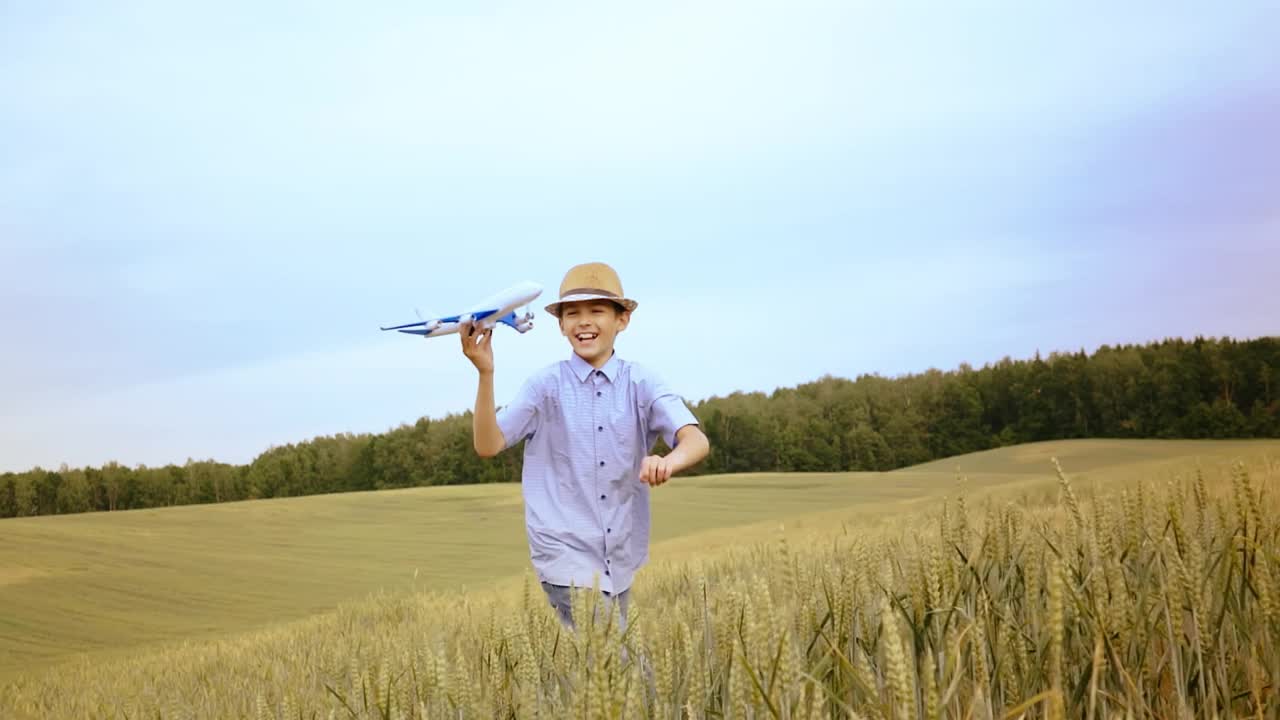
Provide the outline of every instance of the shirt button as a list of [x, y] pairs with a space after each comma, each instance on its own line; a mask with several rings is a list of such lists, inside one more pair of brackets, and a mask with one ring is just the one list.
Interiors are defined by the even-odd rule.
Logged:
[[605, 500], [606, 499], [606, 495], [602, 494], [600, 497], [601, 500]]
[[611, 528], [607, 528], [607, 533], [611, 533]]
[[609, 570], [606, 570], [605, 573], [606, 576], [609, 576], [610, 574]]
[[598, 431], [602, 432], [603, 430], [603, 426], [598, 426]]
[[605, 463], [604, 461], [600, 461], [599, 465], [602, 467], [606, 464]]
[[601, 396], [602, 396], [602, 391], [597, 391], [597, 393], [596, 393], [598, 397]]

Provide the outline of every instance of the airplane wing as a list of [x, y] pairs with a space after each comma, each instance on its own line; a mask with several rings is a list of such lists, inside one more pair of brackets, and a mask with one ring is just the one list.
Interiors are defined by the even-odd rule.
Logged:
[[414, 327], [424, 326], [428, 323], [426, 321], [419, 322], [406, 324], [388, 327], [380, 327], [380, 329], [384, 331], [393, 330], [397, 330]]
[[469, 315], [473, 321], [484, 319], [498, 312], [499, 308], [494, 308], [457, 315], [446, 318], [441, 318], [441, 322], [458, 322], [463, 315]]
[[429, 320], [388, 327], [380, 327], [382, 331], [395, 330], [405, 331], [406, 328], [422, 327], [434, 323], [438, 325], [448, 323], [458, 323], [464, 315], [469, 315], [473, 321], [482, 320], [498, 312], [499, 308], [493, 308]]

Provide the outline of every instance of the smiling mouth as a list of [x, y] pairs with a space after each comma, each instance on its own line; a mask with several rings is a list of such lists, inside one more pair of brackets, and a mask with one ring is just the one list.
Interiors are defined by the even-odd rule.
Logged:
[[579, 333], [575, 335], [575, 336], [579, 342], [587, 342], [595, 339], [598, 337], [598, 333]]

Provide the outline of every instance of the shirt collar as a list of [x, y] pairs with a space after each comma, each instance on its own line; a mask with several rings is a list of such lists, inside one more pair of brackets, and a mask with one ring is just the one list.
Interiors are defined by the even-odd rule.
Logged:
[[[592, 372], [596, 370], [592, 365], [575, 353], [571, 353], [569, 363], [573, 372], [580, 382], [586, 382]], [[611, 383], [614, 379], [620, 362], [615, 350], [604, 366], [598, 369]]]

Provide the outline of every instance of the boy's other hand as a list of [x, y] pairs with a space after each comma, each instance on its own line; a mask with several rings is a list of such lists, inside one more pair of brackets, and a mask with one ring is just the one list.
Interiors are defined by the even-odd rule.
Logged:
[[666, 458], [656, 455], [649, 455], [642, 462], [639, 474], [640, 480], [651, 486], [655, 487], [665, 483], [672, 475], [672, 463]]
[[479, 327], [473, 323], [465, 323], [459, 327], [459, 335], [461, 339], [463, 353], [481, 373], [492, 373], [494, 369], [494, 361], [492, 347], [493, 326], [487, 329]]

